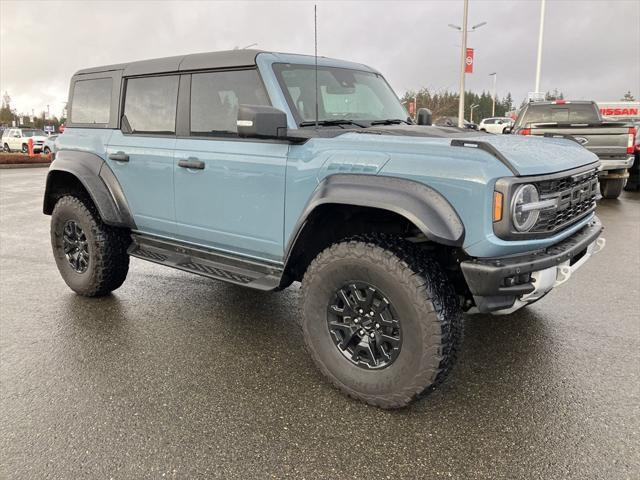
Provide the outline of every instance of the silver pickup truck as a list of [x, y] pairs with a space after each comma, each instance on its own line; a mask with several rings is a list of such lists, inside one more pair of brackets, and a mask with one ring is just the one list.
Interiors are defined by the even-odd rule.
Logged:
[[513, 128], [513, 134], [552, 137], [564, 137], [573, 139], [598, 156], [601, 162], [601, 169], [599, 177], [601, 191], [603, 198], [616, 198], [620, 195], [629, 176], [628, 169], [633, 166], [636, 129], [623, 122], [604, 122], [594, 101], [572, 101], [558, 100], [549, 102], [532, 102], [523, 107]]

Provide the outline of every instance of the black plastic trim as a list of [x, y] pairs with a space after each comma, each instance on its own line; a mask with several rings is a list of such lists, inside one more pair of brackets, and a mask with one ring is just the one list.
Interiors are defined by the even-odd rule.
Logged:
[[520, 176], [519, 172], [511, 162], [495, 147], [490, 143], [484, 141], [457, 139], [453, 139], [450, 144], [451, 146], [460, 147], [468, 147], [480, 149], [492, 155], [502, 163], [516, 176]]
[[136, 228], [135, 223], [132, 216], [123, 191], [115, 176], [103, 159], [97, 155], [86, 152], [63, 150], [56, 152], [56, 158], [52, 163], [47, 178], [43, 208], [43, 212], [50, 215], [54, 208], [56, 199], [55, 194], [57, 189], [62, 186], [58, 183], [64, 181], [56, 172], [63, 172], [73, 175], [85, 188], [99, 212], [101, 218], [106, 224], [121, 227]]
[[132, 243], [127, 252], [132, 256], [210, 278], [265, 291], [275, 290], [279, 288], [283, 270], [281, 265], [264, 262], [258, 260], [245, 258], [211, 248], [194, 245], [184, 242], [166, 239], [135, 232], [132, 236]]
[[604, 229], [598, 217], [594, 216], [591, 222], [568, 238], [542, 251], [515, 256], [485, 259], [475, 259], [461, 262], [461, 268], [470, 291], [475, 296], [489, 297], [502, 296], [516, 296], [532, 292], [535, 288], [532, 283], [526, 283], [509, 287], [502, 286], [504, 278], [535, 272], [558, 265], [580, 254], [593, 242], [598, 238]]
[[322, 180], [307, 203], [294, 229], [287, 246], [285, 258], [289, 258], [294, 246], [310, 215], [318, 206], [325, 204], [337, 204], [378, 208], [394, 212], [404, 217], [418, 227], [427, 239], [444, 245], [462, 246], [464, 238], [464, 226], [453, 206], [437, 191], [423, 184], [410, 180], [387, 176], [352, 174], [334, 174]]

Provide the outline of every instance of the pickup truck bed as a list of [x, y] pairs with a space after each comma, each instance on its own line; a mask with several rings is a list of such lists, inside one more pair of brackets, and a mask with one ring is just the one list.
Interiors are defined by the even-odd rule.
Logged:
[[603, 122], [595, 102], [578, 102], [557, 101], [553, 102], [537, 102], [526, 105], [520, 114], [512, 133], [523, 135], [571, 138], [599, 157], [601, 164], [600, 180], [602, 193], [605, 198], [618, 198], [629, 175], [627, 170], [632, 167], [634, 161], [633, 152], [628, 152], [633, 145], [635, 129], [622, 122]]

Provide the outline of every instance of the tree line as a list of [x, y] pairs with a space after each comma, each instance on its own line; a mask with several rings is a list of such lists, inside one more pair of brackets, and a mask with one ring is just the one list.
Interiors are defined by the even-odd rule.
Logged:
[[59, 131], [59, 126], [67, 121], [65, 117], [59, 118], [56, 115], [46, 118], [45, 111], [40, 112], [40, 114], [32, 116], [17, 114], [15, 110], [11, 108], [11, 103], [9, 95], [5, 92], [0, 109], [0, 126], [5, 126], [9, 127], [14, 125], [19, 126], [31, 127], [38, 129], [44, 129], [44, 126], [53, 126], [55, 131]]

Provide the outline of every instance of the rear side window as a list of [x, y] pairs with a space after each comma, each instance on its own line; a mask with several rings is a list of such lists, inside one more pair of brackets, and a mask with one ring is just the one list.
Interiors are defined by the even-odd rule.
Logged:
[[239, 104], [270, 106], [268, 97], [256, 70], [240, 70], [238, 71], [202, 73], [192, 75], [191, 88], [190, 123], [191, 136], [211, 136], [223, 133], [237, 133], [237, 116]]
[[179, 77], [173, 74], [172, 76], [163, 76], [128, 79], [126, 87], [126, 94], [124, 106], [124, 113], [133, 133], [162, 134], [174, 134], [175, 132], [178, 85]]
[[76, 82], [74, 86], [71, 110], [71, 122], [78, 124], [107, 124], [109, 121], [112, 90], [112, 78], [102, 78], [100, 79], [80, 80]]
[[495, 124], [496, 121], [493, 119], [487, 119], [483, 121], [485, 125], [486, 124]]

